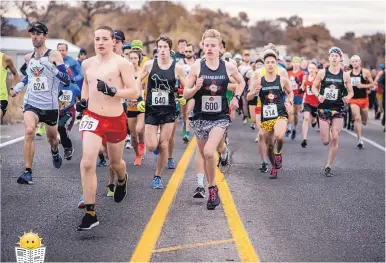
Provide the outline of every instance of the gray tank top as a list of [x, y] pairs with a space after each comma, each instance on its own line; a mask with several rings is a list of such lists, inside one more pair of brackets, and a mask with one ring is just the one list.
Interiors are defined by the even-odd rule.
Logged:
[[[24, 96], [24, 105], [28, 104], [39, 109], [44, 110], [55, 110], [59, 109], [58, 100], [58, 89], [60, 81], [52, 72], [42, 65], [40, 64], [39, 60], [34, 58], [35, 52], [34, 52], [28, 64], [26, 72], [28, 76], [28, 81], [27, 88], [26, 92]], [[51, 50], [49, 48], [43, 57], [48, 57]]]

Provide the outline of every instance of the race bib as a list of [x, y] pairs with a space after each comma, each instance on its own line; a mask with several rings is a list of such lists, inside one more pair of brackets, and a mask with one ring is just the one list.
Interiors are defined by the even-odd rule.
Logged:
[[73, 92], [70, 90], [64, 90], [62, 91], [63, 93], [59, 98], [60, 101], [63, 102], [71, 102], [73, 97]]
[[351, 77], [351, 85], [354, 86], [358, 86], [356, 85], [361, 84], [361, 77]]
[[169, 105], [169, 96], [168, 92], [164, 91], [159, 91], [157, 92], [152, 92], [152, 105], [155, 106], [162, 106]]
[[293, 90], [297, 90], [298, 89], [298, 85], [295, 79], [296, 78], [291, 77], [291, 89]]
[[270, 105], [263, 105], [263, 117], [266, 118], [274, 118], [278, 117], [278, 113], [277, 106], [276, 104], [272, 104]]
[[325, 98], [328, 100], [334, 101], [337, 100], [338, 96], [338, 89], [330, 88], [325, 88], [324, 93]]
[[81, 121], [79, 125], [79, 131], [95, 131], [99, 123], [99, 121], [85, 114]]
[[221, 96], [202, 96], [202, 112], [217, 113], [222, 111], [222, 101]]
[[47, 79], [46, 77], [33, 77], [30, 83], [29, 84], [29, 88], [32, 92], [37, 93], [41, 92], [45, 92], [49, 90], [48, 88], [48, 84]]
[[307, 95], [313, 95], [312, 88], [312, 86], [308, 86], [306, 87]]

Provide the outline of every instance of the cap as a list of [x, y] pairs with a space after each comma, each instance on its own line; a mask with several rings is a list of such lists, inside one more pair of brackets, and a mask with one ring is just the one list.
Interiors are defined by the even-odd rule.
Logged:
[[131, 43], [131, 48], [133, 49], [137, 49], [141, 51], [143, 51], [143, 44], [141, 40], [133, 40]]
[[329, 49], [329, 56], [331, 53], [335, 53], [342, 57], [343, 53], [341, 49], [337, 47], [333, 47]]
[[115, 39], [122, 41], [125, 41], [125, 37], [124, 33], [120, 30], [114, 30], [114, 35]]
[[353, 55], [350, 60], [352, 61], [353, 60], [357, 60], [361, 61], [361, 58], [357, 55]]
[[385, 69], [385, 65], [383, 64], [379, 64], [379, 68], [380, 68], [384, 70]]
[[242, 56], [240, 54], [236, 54], [234, 57], [235, 60], [238, 59], [242, 60]]
[[290, 56], [286, 56], [285, 55], [284, 60], [287, 61], [291, 62], [292, 61], [292, 57]]
[[292, 62], [296, 63], [300, 63], [301, 62], [301, 58], [296, 56], [292, 58]]
[[79, 54], [83, 54], [87, 55], [87, 52], [85, 48], [80, 48]]
[[256, 60], [255, 63], [259, 63], [259, 62], [264, 64], [264, 61], [260, 58]]
[[48, 28], [42, 23], [38, 22], [34, 24], [28, 31], [28, 32], [32, 32], [35, 31], [39, 33], [42, 33], [47, 34], [48, 32]]
[[128, 42], [124, 44], [122, 48], [122, 50], [131, 49], [131, 44]]

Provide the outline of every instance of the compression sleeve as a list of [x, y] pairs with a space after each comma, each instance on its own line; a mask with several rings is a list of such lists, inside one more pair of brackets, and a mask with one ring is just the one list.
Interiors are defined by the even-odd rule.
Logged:
[[69, 85], [70, 81], [70, 78], [67, 72], [66, 68], [67, 67], [63, 64], [57, 66], [57, 70], [56, 77], [65, 85]]
[[28, 84], [28, 75], [26, 75], [21, 82], [17, 83], [13, 89], [16, 93], [19, 93], [25, 86], [26, 85]]

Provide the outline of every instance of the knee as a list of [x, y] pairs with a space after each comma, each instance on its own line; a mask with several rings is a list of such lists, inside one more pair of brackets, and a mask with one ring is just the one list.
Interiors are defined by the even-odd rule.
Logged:
[[204, 150], [204, 156], [203, 156], [205, 160], [208, 160], [213, 158], [214, 156], [214, 151], [215, 153], [214, 149], [212, 149], [209, 147], [205, 147]]
[[267, 147], [269, 151], [273, 151], [274, 149], [274, 145], [271, 143], [270, 142], [267, 146]]
[[361, 122], [361, 117], [359, 116], [355, 116], [354, 119], [355, 122]]
[[284, 138], [284, 134], [275, 134], [274, 136], [274, 140], [277, 141], [282, 141]]
[[95, 171], [96, 169], [96, 163], [91, 161], [91, 160], [84, 158], [82, 158], [81, 163], [81, 169], [86, 172], [88, 172]]
[[307, 117], [304, 117], [303, 121], [305, 122], [303, 123], [308, 123], [310, 119], [308, 115]]
[[327, 146], [328, 144], [329, 146], [330, 140], [327, 138], [322, 138], [322, 141], [323, 145]]
[[33, 139], [33, 138], [35, 134], [35, 128], [31, 127], [26, 127], [25, 132], [25, 138], [28, 139]]
[[138, 126], [136, 128], [136, 133], [138, 134], [142, 134], [143, 132], [143, 131], [142, 127]]
[[125, 165], [125, 164], [124, 160], [120, 159], [122, 160], [109, 160], [110, 168], [115, 171], [120, 168], [121, 165]]
[[167, 151], [169, 143], [169, 140], [165, 140], [161, 142], [160, 145], [160, 151], [163, 152]]

